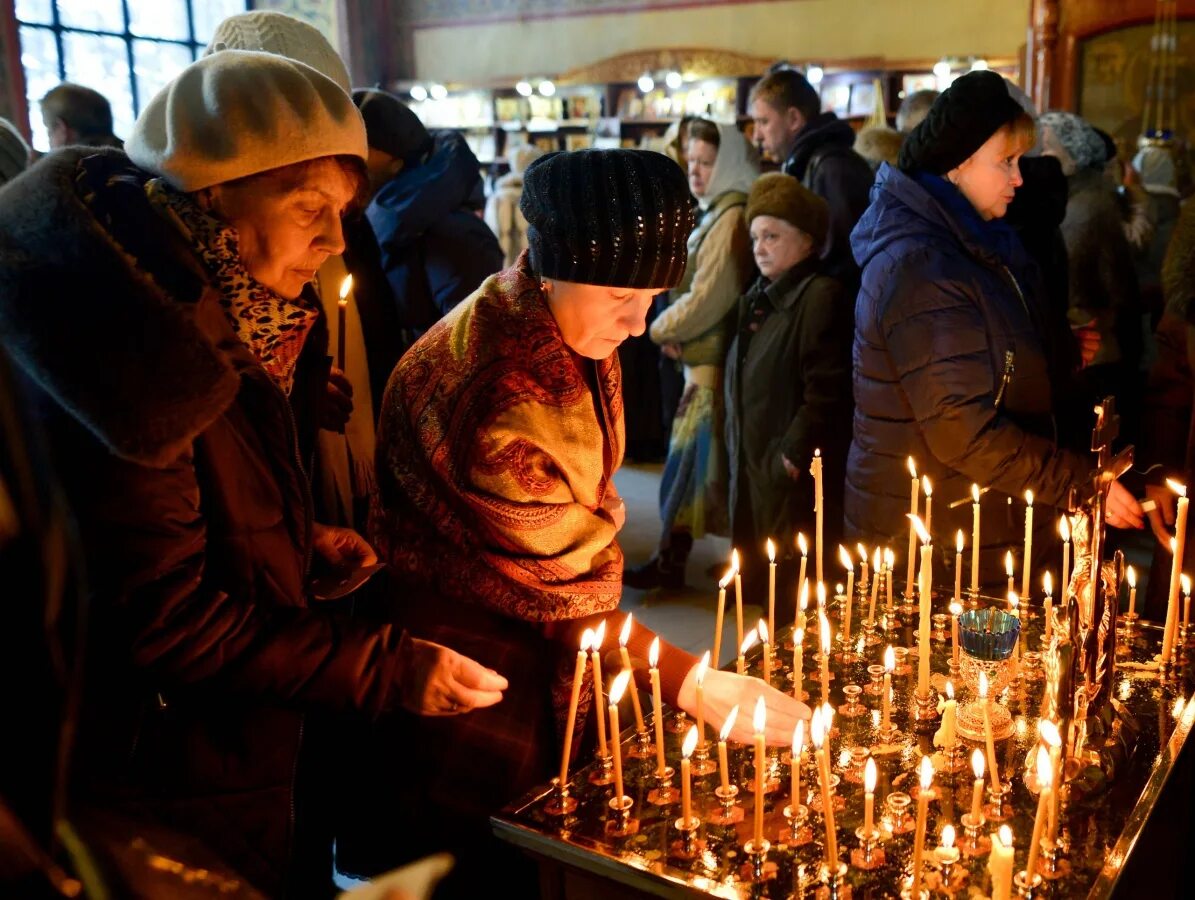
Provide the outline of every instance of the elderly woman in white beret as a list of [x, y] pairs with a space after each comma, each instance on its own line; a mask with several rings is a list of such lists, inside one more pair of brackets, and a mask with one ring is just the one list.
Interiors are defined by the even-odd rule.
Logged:
[[[426, 714], [458, 713], [500, 701], [505, 679], [444, 647], [411, 638], [392, 626], [369, 627], [313, 606], [312, 561], [344, 572], [375, 563], [375, 553], [357, 533], [313, 523], [306, 461], [329, 383], [325, 320], [308, 284], [325, 261], [343, 250], [341, 220], [356, 204], [366, 181], [366, 135], [361, 117], [340, 85], [304, 63], [265, 53], [226, 50], [195, 62], [148, 104], [128, 140], [127, 152], [71, 148], [50, 155], [5, 187], [0, 198], [0, 339], [25, 378], [78, 525], [92, 591], [88, 688], [79, 729], [79, 788], [108, 807], [156, 816], [199, 839], [270, 896], [329, 878], [330, 868], [304, 841], [309, 810], [298, 756], [304, 711], [347, 709], [374, 716], [399, 708]], [[296, 876], [292, 858], [319, 868], [313, 877]]]

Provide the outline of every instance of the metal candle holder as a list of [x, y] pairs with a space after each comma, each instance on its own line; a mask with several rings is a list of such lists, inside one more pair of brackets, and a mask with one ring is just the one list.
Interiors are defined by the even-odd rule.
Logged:
[[751, 880], [759, 882], [775, 875], [774, 867], [770, 873], [767, 866], [767, 855], [770, 849], [770, 844], [767, 839], [763, 839], [757, 844], [754, 840], [750, 840], [745, 843], [743, 848], [748, 860], [747, 867]]
[[1017, 897], [1023, 900], [1032, 900], [1040, 890], [1043, 882], [1042, 875], [1035, 873], [1028, 873], [1024, 869], [1015, 874], [1013, 881]]
[[[590, 783], [601, 786], [614, 783], [613, 764], [613, 758], [612, 754], [602, 755], [599, 753], [595, 755], [600, 765], [590, 773], [589, 778]], [[617, 740], [617, 736], [615, 736], [612, 740]]]
[[625, 796], [610, 798], [609, 805], [612, 815], [606, 820], [605, 830], [608, 835], [619, 837], [627, 836], [637, 833], [639, 829], [639, 820], [632, 818], [630, 814], [634, 803], [632, 797]]
[[720, 804], [719, 808], [709, 814], [709, 822], [716, 825], [725, 826], [737, 824], [744, 819], [744, 809], [736, 802], [739, 791], [737, 786], [732, 784], [726, 789], [719, 787], [715, 789], [714, 793]]
[[817, 891], [816, 896], [821, 900], [846, 900], [851, 897], [851, 888], [846, 882], [846, 876], [848, 869], [847, 864], [839, 862], [832, 870], [829, 865], [823, 864], [820, 871], [821, 888]]
[[1006, 821], [1012, 818], [1013, 814], [1010, 801], [1012, 790], [1011, 785], [1005, 780], [998, 792], [989, 785], [987, 789], [988, 802], [983, 806], [983, 813], [988, 819], [998, 822]]
[[677, 803], [680, 799], [680, 792], [673, 786], [672, 781], [675, 771], [672, 766], [666, 766], [663, 770], [659, 770], [654, 773], [654, 777], [656, 786], [648, 794], [648, 802], [656, 806], [662, 807]]
[[904, 792], [892, 792], [887, 795], [885, 803], [888, 813], [888, 818], [890, 825], [889, 831], [894, 835], [907, 833], [913, 831], [916, 826], [913, 816], [908, 811], [912, 803], [912, 799], [910, 795]]
[[885, 670], [883, 666], [878, 664], [873, 664], [866, 667], [870, 680], [869, 684], [863, 689], [867, 694], [873, 696], [881, 696], [883, 689], [883, 678]]
[[637, 759], [649, 759], [656, 756], [654, 741], [651, 731], [646, 729], [643, 731], [637, 731], [633, 743], [626, 752], [627, 757]]
[[970, 813], [964, 814], [959, 818], [964, 830], [964, 839], [959, 843], [959, 848], [963, 854], [969, 857], [975, 857], [987, 855], [991, 849], [991, 839], [983, 832], [988, 820], [981, 812], [977, 818], [973, 818]]
[[913, 691], [914, 707], [914, 721], [919, 730], [927, 726], [931, 726], [940, 720], [941, 715], [938, 711], [938, 697], [932, 690], [923, 697]]
[[843, 693], [847, 703], [838, 707], [838, 713], [842, 716], [848, 718], [853, 718], [861, 716], [869, 712], [867, 708], [860, 703], [860, 698], [863, 689], [859, 685], [850, 684], [843, 687]]
[[1038, 861], [1037, 872], [1047, 880], [1058, 880], [1070, 873], [1070, 864], [1065, 858], [1061, 845], [1057, 842], [1042, 840], [1042, 851]]
[[687, 821], [682, 818], [675, 819], [674, 826], [680, 836], [678, 840], [672, 842], [669, 847], [669, 855], [679, 859], [692, 860], [698, 857], [705, 849], [705, 841], [698, 839], [697, 835], [701, 821], [698, 816], [690, 816]]
[[880, 845], [882, 834], [880, 829], [873, 827], [869, 833], [861, 826], [854, 832], [860, 842], [859, 846], [851, 851], [851, 864], [857, 868], [865, 871], [875, 869], [885, 864], [886, 860], [886, 853]]
[[784, 807], [783, 814], [789, 825], [780, 833], [780, 841], [794, 847], [802, 846], [812, 841], [813, 837], [811, 828], [808, 823], [810, 811], [808, 807], [802, 804], [791, 805]]
[[567, 783], [561, 783], [560, 779], [557, 777], [552, 779], [552, 798], [544, 805], [544, 812], [551, 816], [563, 817], [569, 815], [577, 809], [578, 801], [570, 796]]
[[698, 777], [708, 775], [717, 771], [717, 763], [710, 756], [708, 742], [702, 741], [696, 748], [693, 755], [692, 766], [692, 773], [694, 777]]

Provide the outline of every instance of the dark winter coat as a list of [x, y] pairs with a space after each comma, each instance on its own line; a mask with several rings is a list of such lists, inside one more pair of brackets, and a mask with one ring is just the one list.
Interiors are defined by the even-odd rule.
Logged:
[[381, 251], [381, 261], [398, 304], [401, 325], [417, 337], [479, 287], [484, 278], [503, 268], [503, 253], [494, 233], [467, 204], [480, 184], [479, 163], [462, 136], [454, 132], [438, 132], [432, 153], [424, 163], [404, 170], [380, 189], [366, 211]]
[[[1023, 539], [1024, 490], [1032, 489], [1037, 499], [1036, 522], [1046, 528], [1056, 519], [1046, 507], [1060, 505], [1090, 469], [1085, 459], [1057, 447], [1053, 436], [1052, 397], [1036, 269], [1011, 230], [996, 223], [983, 223], [958, 191], [934, 175], [915, 178], [885, 165], [878, 174], [871, 205], [851, 236], [856, 257], [863, 267], [863, 282], [857, 303], [854, 348], [855, 419], [847, 474], [845, 510], [847, 532], [869, 541], [901, 542], [908, 529], [909, 481], [905, 459], [911, 455], [934, 483], [934, 530], [939, 548], [950, 546], [956, 528], [971, 534], [970, 485], [991, 487], [983, 502], [982, 534], [984, 577], [995, 576], [1007, 546]], [[965, 497], [968, 501], [952, 510], [950, 504]]]
[[[118, 150], [95, 153], [75, 148], [51, 154], [0, 192], [0, 338], [27, 382], [67, 498], [77, 518], [92, 594], [87, 681], [78, 744], [79, 788], [106, 807], [152, 816], [201, 840], [271, 895], [282, 892], [294, 836], [294, 783], [303, 709], [316, 707], [381, 712], [397, 702], [400, 636], [386, 627], [371, 631], [310, 607], [306, 586], [311, 551], [311, 501], [297, 438], [304, 420], [236, 336], [190, 247], [146, 202], [141, 173]], [[291, 401], [308, 407], [308, 390], [327, 383], [326, 330], [312, 331], [299, 362]]]
[[[761, 277], [739, 301], [737, 333], [730, 348], [726, 378], [726, 440], [730, 458], [730, 497], [735, 544], [754, 547], [771, 536], [787, 547], [797, 529], [811, 534], [814, 520], [812, 478], [807, 474], [814, 449], [820, 449], [825, 461], [826, 540], [841, 534], [842, 488], [853, 406], [850, 367], [853, 311], [838, 281], [820, 274], [821, 262], [815, 258], [798, 264], [773, 282]], [[784, 470], [782, 454], [800, 470], [801, 476], [794, 482]]]
[[842, 284], [848, 297], [857, 289], [860, 273], [851, 251], [850, 234], [869, 203], [869, 191], [876, 177], [872, 168], [853, 148], [856, 136], [850, 125], [828, 111], [813, 119], [798, 133], [794, 148], [782, 168], [784, 172], [798, 178], [804, 185], [827, 201], [830, 212], [830, 225], [826, 243], [821, 252], [825, 274], [838, 279]]

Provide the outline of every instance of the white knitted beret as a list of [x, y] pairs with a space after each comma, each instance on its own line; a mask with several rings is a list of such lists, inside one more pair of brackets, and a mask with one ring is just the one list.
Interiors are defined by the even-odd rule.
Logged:
[[270, 53], [226, 49], [192, 63], [154, 97], [139, 116], [126, 143], [126, 153], [137, 166], [162, 177], [179, 190], [190, 192], [280, 167], [328, 156], [351, 155], [367, 160], [368, 148], [364, 121], [348, 95], [335, 82], [308, 65]]
[[325, 36], [316, 28], [308, 23], [287, 14], [271, 10], [255, 10], [228, 17], [219, 24], [205, 52], [205, 56], [226, 49], [251, 50], [269, 52], [305, 63], [333, 80], [347, 93], [352, 93], [350, 76], [342, 59]]

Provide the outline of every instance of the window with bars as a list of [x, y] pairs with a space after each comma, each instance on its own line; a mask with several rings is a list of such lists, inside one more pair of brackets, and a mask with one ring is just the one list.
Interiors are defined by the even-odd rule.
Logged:
[[49, 150], [48, 137], [38, 102], [50, 89], [65, 80], [96, 89], [111, 102], [116, 136], [126, 138], [138, 113], [159, 90], [202, 52], [220, 21], [247, 8], [247, 0], [15, 0], [30, 120], [35, 149]]

